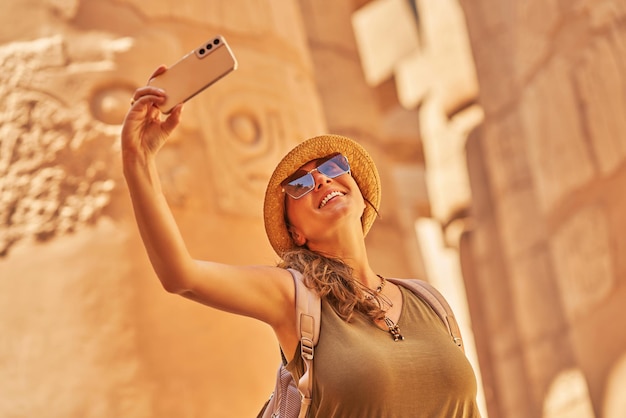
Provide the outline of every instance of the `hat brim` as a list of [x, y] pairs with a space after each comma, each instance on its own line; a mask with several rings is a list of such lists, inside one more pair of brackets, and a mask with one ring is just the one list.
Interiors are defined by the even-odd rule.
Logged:
[[372, 206], [367, 204], [361, 219], [364, 236], [368, 233], [377, 215], [381, 198], [381, 188], [379, 175], [376, 167], [370, 155], [360, 144], [349, 138], [337, 135], [324, 135], [311, 138], [299, 144], [293, 149], [279, 162], [270, 179], [266, 190], [264, 204], [264, 219], [266, 232], [271, 245], [279, 256], [296, 247], [287, 228], [285, 220], [285, 195], [280, 184], [287, 177], [308, 162], [338, 152], [347, 157], [351, 168], [351, 174], [358, 186], [363, 196]]

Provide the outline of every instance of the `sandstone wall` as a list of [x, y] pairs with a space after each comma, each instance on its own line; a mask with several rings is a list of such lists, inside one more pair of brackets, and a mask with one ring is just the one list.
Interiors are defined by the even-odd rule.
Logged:
[[623, 191], [626, 186], [626, 24], [626, 9], [621, 1], [551, 1], [499, 2], [485, 1], [461, 1], [467, 20], [480, 88], [479, 102], [485, 113], [484, 123], [470, 137], [466, 149], [473, 196], [472, 211], [476, 226], [463, 237], [462, 248], [465, 276], [478, 345], [490, 415], [501, 417], [617, 417], [624, 413], [626, 334], [614, 328], [626, 312], [626, 266], [625, 262], [626, 202]]
[[169, 64], [212, 34], [222, 33], [234, 47], [241, 68], [186, 105], [183, 125], [158, 157], [164, 189], [193, 255], [233, 263], [275, 263], [260, 220], [264, 184], [278, 158], [300, 139], [326, 131], [353, 136], [365, 145], [379, 164], [383, 185], [381, 216], [367, 239], [374, 268], [390, 276], [426, 278], [442, 289], [460, 317], [471, 360], [484, 387], [485, 410], [491, 417], [620, 417], [626, 407], [626, 336], [618, 325], [624, 311], [626, 266], [625, 253], [626, 115], [626, 7], [616, 0], [502, 2], [441, 0], [233, 1], [44, 0], [35, 3], [7, 0], [0, 21], [0, 277], [0, 416], [77, 417], [215, 417], [252, 416], [270, 392], [278, 359], [277, 346], [268, 327], [202, 307], [164, 292], [151, 270], [134, 223], [119, 164], [118, 131], [131, 94], [159, 63]]

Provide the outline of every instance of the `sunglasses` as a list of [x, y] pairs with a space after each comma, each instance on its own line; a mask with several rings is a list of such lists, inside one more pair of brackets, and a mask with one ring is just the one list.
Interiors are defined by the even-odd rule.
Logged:
[[294, 199], [300, 199], [315, 188], [315, 180], [312, 173], [316, 171], [331, 179], [350, 172], [350, 166], [346, 157], [339, 153], [335, 153], [321, 160], [317, 167], [307, 172], [301, 169], [295, 172], [281, 183], [283, 192], [287, 194]]

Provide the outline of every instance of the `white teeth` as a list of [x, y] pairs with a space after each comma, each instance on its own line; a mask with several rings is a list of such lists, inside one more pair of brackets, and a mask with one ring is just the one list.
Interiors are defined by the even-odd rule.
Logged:
[[319, 208], [320, 208], [324, 207], [327, 203], [329, 201], [334, 197], [338, 196], [342, 196], [345, 194], [338, 191], [333, 191], [324, 197], [324, 198], [321, 202]]

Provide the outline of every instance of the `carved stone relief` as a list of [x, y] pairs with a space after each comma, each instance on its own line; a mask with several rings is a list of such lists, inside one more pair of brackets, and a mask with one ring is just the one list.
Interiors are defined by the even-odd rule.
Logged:
[[[24, 239], [45, 239], [74, 230], [94, 221], [109, 203], [116, 183], [111, 164], [115, 157], [116, 132], [107, 125], [91, 118], [86, 108], [90, 107], [101, 120], [110, 120], [112, 116], [105, 103], [111, 99], [107, 94], [96, 95], [91, 102], [71, 102], [72, 95], [63, 90], [76, 90], [73, 84], [81, 81], [81, 73], [62, 81], [61, 74], [75, 69], [67, 67], [68, 58], [63, 37], [57, 36], [29, 42], [14, 43], [0, 48], [0, 59], [3, 63], [3, 70], [0, 74], [0, 131], [2, 138], [0, 151], [0, 223], [0, 254], [6, 255], [12, 244]], [[111, 94], [115, 96], [119, 93], [115, 89]]]
[[[600, 171], [604, 174], [609, 174], [616, 169], [626, 156], [626, 140], [624, 134], [626, 128], [626, 99], [626, 78], [624, 74], [626, 70], [626, 62], [623, 58], [626, 48], [621, 47], [619, 40], [612, 37], [608, 39], [600, 39], [583, 53], [576, 71], [576, 86], [581, 97], [581, 101], [586, 104], [582, 110], [584, 124], [593, 140], [589, 143]], [[612, 112], [607, 112], [600, 103], [611, 103]], [[613, 115], [623, 115], [617, 118]]]
[[565, 222], [552, 238], [552, 250], [562, 299], [571, 323], [583, 316], [602, 302], [609, 294], [614, 286], [615, 278], [613, 271], [606, 216], [601, 208], [597, 206], [590, 206], [582, 209]]
[[[199, 123], [199, 133], [204, 140], [210, 163], [211, 180], [214, 184], [218, 207], [223, 211], [233, 214], [260, 217], [267, 180], [277, 162], [288, 150], [307, 137], [322, 133], [323, 129], [318, 122], [321, 118], [319, 103], [312, 99], [311, 75], [291, 63], [287, 65], [284, 57], [270, 58], [248, 48], [239, 48], [238, 53], [240, 67], [227, 83], [213, 85], [211, 93], [199, 98], [196, 118], [209, 123]], [[280, 49], [282, 44], [276, 43], [276, 48]]]
[[530, 164], [537, 193], [538, 202], [543, 213], [552, 209], [562, 197], [589, 181], [594, 174], [594, 166], [586, 144], [585, 133], [581, 127], [576, 97], [573, 86], [569, 79], [561, 76], [569, 70], [565, 61], [557, 58], [548, 64], [545, 69], [523, 93], [520, 111], [524, 128], [524, 138], [527, 144]]
[[493, 184], [494, 192], [501, 196], [513, 190], [517, 190], [532, 187], [532, 179], [525, 142], [523, 141], [521, 120], [517, 115], [507, 115], [501, 119], [485, 125], [483, 130], [485, 143], [484, 149], [487, 157], [485, 163], [489, 170], [489, 179]]

